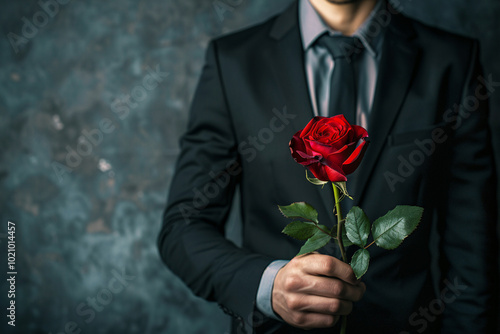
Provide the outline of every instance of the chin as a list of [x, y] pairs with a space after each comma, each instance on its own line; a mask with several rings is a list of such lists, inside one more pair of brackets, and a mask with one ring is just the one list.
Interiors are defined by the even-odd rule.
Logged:
[[342, 4], [346, 4], [357, 3], [362, 1], [364, 0], [325, 0], [328, 2], [332, 4], [337, 4], [341, 5]]

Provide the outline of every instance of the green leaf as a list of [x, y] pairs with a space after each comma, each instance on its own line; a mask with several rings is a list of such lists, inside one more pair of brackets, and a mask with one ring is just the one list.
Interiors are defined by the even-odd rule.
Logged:
[[307, 168], [306, 170], [306, 179], [311, 183], [315, 185], [323, 185], [329, 182], [330, 181], [323, 181], [313, 177], [309, 177], [308, 175]]
[[349, 238], [347, 236], [345, 226], [342, 230], [342, 239], [344, 247], [346, 248], [354, 244], [349, 240]]
[[308, 239], [304, 245], [301, 248], [297, 256], [315, 251], [321, 248], [327, 244], [330, 240], [332, 238], [328, 235], [324, 233], [319, 230], [317, 230], [317, 231], [312, 237]]
[[290, 218], [302, 218], [313, 222], [317, 224], [318, 222], [318, 214], [316, 210], [310, 205], [304, 202], [295, 202], [290, 205], [286, 206], [278, 206], [281, 212], [285, 217]]
[[362, 277], [366, 272], [368, 268], [370, 259], [370, 255], [367, 249], [358, 249], [353, 255], [350, 264], [353, 270], [355, 275], [358, 279]]
[[313, 236], [317, 229], [315, 225], [311, 223], [299, 221], [294, 221], [289, 224], [283, 229], [282, 233], [299, 240], [305, 240]]
[[354, 205], [349, 212], [346, 217], [345, 226], [346, 234], [349, 240], [354, 244], [362, 248], [366, 246], [370, 231], [370, 222], [368, 218], [362, 209]]
[[397, 206], [382, 217], [378, 218], [372, 225], [372, 234], [377, 246], [390, 250], [397, 248], [407, 236], [411, 234], [417, 227], [421, 219], [423, 212], [423, 208], [415, 206], [408, 206], [400, 205], [402, 206]]

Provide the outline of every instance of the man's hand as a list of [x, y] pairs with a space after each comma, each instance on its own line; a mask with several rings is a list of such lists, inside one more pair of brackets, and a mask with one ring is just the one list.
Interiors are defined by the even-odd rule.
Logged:
[[331, 256], [313, 253], [294, 258], [278, 272], [275, 278], [272, 296], [272, 306], [275, 312], [285, 321], [292, 326], [306, 329], [321, 328], [333, 327], [342, 315], [348, 315], [352, 310], [352, 303], [361, 299], [366, 289], [365, 284], [357, 280], [349, 264], [343, 262]]

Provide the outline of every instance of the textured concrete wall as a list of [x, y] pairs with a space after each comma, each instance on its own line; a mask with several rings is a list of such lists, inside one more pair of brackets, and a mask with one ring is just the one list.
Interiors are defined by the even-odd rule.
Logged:
[[[147, 0], [96, 1], [59, 0], [59, 5], [42, 8], [41, 4], [58, 3], [53, 0], [34, 0], [12, 1], [0, 0], [1, 37], [0, 42], [0, 260], [1, 329], [6, 327], [5, 311], [8, 287], [4, 278], [7, 266], [7, 219], [16, 223], [16, 299], [17, 331], [9, 327], [7, 333], [47, 333], [72, 332], [75, 326], [83, 333], [225, 333], [229, 321], [216, 306], [196, 298], [159, 260], [155, 243], [178, 149], [178, 138], [186, 127], [188, 105], [201, 69], [204, 50], [209, 39], [262, 20], [283, 8], [290, 0], [219, 0], [215, 1]], [[457, 0], [411, 1], [401, 1], [405, 12], [426, 22], [482, 39], [485, 70], [500, 82], [498, 52], [500, 2], [492, 0], [474, 1]], [[492, 97], [492, 125], [500, 135], [500, 92]]]

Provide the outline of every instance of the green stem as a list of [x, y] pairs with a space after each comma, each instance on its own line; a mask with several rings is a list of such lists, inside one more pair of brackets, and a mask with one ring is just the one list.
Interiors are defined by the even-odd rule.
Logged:
[[[340, 250], [342, 256], [343, 262], [347, 262], [344, 245], [343, 244], [342, 235], [344, 222], [341, 209], [340, 202], [340, 195], [338, 187], [332, 182], [335, 200], [335, 204], [337, 219], [337, 239]], [[347, 316], [342, 316], [341, 323], [341, 329], [340, 334], [346, 334]]]
[[364, 247], [364, 249], [366, 249], [373, 245], [376, 241], [377, 240], [373, 240], [370, 244]]
[[334, 191], [337, 220], [337, 238], [342, 257], [343, 261], [343, 262], [347, 262], [344, 245], [343, 244], [342, 235], [343, 235], [342, 231], [344, 222], [341, 210], [340, 201], [340, 195], [339, 190], [336, 185], [332, 182], [333, 189]]
[[342, 321], [341, 325], [341, 329], [340, 334], [346, 334], [347, 320], [347, 316], [342, 316], [341, 322]]

